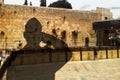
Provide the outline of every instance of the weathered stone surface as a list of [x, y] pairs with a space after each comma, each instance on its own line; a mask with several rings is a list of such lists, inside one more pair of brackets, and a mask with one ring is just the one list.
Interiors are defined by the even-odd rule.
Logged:
[[[23, 33], [25, 30], [25, 26], [28, 21], [29, 20], [34, 17], [38, 19], [42, 25], [42, 31], [51, 35], [52, 35], [52, 30], [55, 29], [57, 33], [57, 38], [61, 39], [61, 32], [65, 30], [67, 35], [66, 36], [66, 42], [70, 47], [77, 46], [84, 46], [85, 44], [85, 37], [89, 37], [90, 39], [90, 45], [95, 45], [95, 34], [93, 30], [92, 29], [92, 22], [96, 21], [97, 20], [102, 20], [105, 18], [103, 17], [108, 17], [108, 19], [110, 19], [112, 18], [112, 14], [108, 9], [100, 8], [95, 9], [97, 10], [91, 11], [87, 11], [75, 10], [57, 9], [51, 8], [33, 7], [24, 6], [12, 5], [3, 5], [1, 6], [0, 7], [0, 32], [3, 31], [5, 32], [5, 37], [7, 37], [7, 47], [12, 48], [16, 48], [18, 44], [19, 41], [21, 41], [24, 47], [26, 43], [26, 41], [24, 38]], [[76, 40], [77, 44], [75, 44], [73, 39], [72, 34], [71, 32], [75, 30], [76, 31], [78, 31], [78, 39]], [[5, 47], [5, 38], [3, 38], [4, 41], [3, 42]]]

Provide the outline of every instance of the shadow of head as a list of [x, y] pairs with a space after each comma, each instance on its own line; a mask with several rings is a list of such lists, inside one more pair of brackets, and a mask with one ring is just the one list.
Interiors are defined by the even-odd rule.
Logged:
[[27, 23], [25, 26], [24, 38], [26, 39], [27, 45], [23, 48], [28, 49], [36, 49], [40, 48], [39, 44], [41, 40], [41, 34], [42, 26], [40, 22], [35, 18], [31, 18]]
[[[21, 71], [21, 68], [17, 68], [16, 69], [15, 71], [16, 75], [19, 75], [19, 77], [15, 76], [15, 79], [18, 80], [16, 79], [23, 80], [21, 79], [31, 80], [31, 77], [25, 77], [28, 76], [32, 76], [37, 80], [55, 80], [56, 75], [55, 77], [57, 71], [65, 65], [70, 59], [72, 54], [67, 45], [64, 41], [57, 38], [53, 36], [46, 33], [42, 32], [42, 26], [40, 22], [35, 18], [31, 18], [27, 23], [25, 26], [25, 30], [24, 35], [25, 38], [27, 43], [23, 49], [23, 54], [21, 54], [20, 55], [22, 55], [22, 61], [20, 61], [20, 64], [24, 65], [25, 64], [29, 64], [33, 66], [27, 66], [23, 68], [23, 66]], [[19, 60], [21, 56], [20, 57], [19, 54], [20, 53], [18, 50], [16, 53], [15, 51], [13, 55], [17, 54], [15, 61], [18, 57]], [[40, 44], [40, 42], [42, 42], [46, 44], [46, 45], [42, 47], [38, 44]], [[29, 69], [36, 73], [31, 75], [28, 69]], [[32, 65], [34, 64], [40, 64], [38, 65]], [[19, 69], [20, 69], [21, 72], [19, 73]], [[23, 74], [19, 74], [21, 73], [25, 73]], [[22, 76], [25, 74], [26, 76]], [[42, 64], [45, 63], [47, 64]], [[27, 48], [27, 52], [26, 50]], [[40, 49], [40, 53], [39, 51]], [[42, 53], [41, 51], [42, 49]], [[11, 59], [13, 59], [12, 57]], [[58, 74], [57, 76], [59, 76]]]
[[[66, 43], [62, 40], [55, 37], [49, 34], [42, 32], [42, 26], [40, 22], [35, 18], [31, 18], [27, 23], [25, 26], [25, 30], [24, 35], [25, 38], [27, 43], [24, 48], [25, 49], [38, 49], [47, 48], [45, 46], [50, 46], [49, 45], [50, 43], [51, 47], [52, 45], [54, 49], [59, 49], [63, 50], [68, 49], [68, 47]], [[46, 45], [44, 46], [41, 46], [40, 43], [44, 43]]]

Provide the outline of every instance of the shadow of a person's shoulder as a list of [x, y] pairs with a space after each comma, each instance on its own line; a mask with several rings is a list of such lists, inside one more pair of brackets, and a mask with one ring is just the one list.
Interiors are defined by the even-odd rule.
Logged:
[[[40, 63], [41, 63], [41, 61], [47, 61], [44, 58], [46, 58], [47, 60], [48, 60], [49, 63], [55, 63], [55, 64], [49, 64], [49, 69], [48, 66], [42, 66], [42, 68], [40, 68], [40, 71], [44, 71], [44, 73], [41, 75], [39, 73], [37, 73], [39, 76], [36, 77], [39, 77], [40, 79], [39, 80], [43, 79], [41, 77], [44, 77], [44, 80], [48, 80], [48, 78], [44, 76], [42, 76], [42, 75], [46, 75], [46, 73], [49, 73], [50, 75], [48, 75], [49, 78], [52, 78], [50, 80], [56, 80], [54, 79], [55, 78], [55, 73], [56, 73], [56, 71], [58, 71], [68, 61], [69, 61], [70, 58], [71, 58], [71, 54], [69, 54], [69, 58], [67, 54], [72, 52], [66, 50], [69, 50], [68, 45], [63, 40], [59, 39], [56, 37], [46, 33], [42, 32], [42, 26], [41, 23], [39, 22], [39, 20], [36, 19], [36, 18], [31, 18], [30, 20], [28, 20], [28, 22], [26, 23], [26, 25], [25, 25], [25, 32], [23, 34], [26, 41], [26, 42], [25, 46], [21, 49], [17, 51], [13, 51], [13, 53], [12, 53], [11, 61], [10, 61], [12, 63], [13, 60], [15, 60], [15, 58], [17, 57], [17, 55], [24, 55], [24, 54], [27, 54], [27, 53], [34, 54], [34, 56], [22, 56], [22, 57], [29, 57], [29, 59], [35, 59], [32, 61], [39, 62], [37, 60], [40, 60]], [[60, 56], [62, 54], [55, 54], [55, 55], [52, 55], [52, 51], [58, 50], [57, 53], [61, 53], [62, 50], [63, 54], [66, 54], [64, 55], [64, 58], [66, 58], [66, 59], [63, 59], [63, 57]], [[45, 43], [45, 46], [41, 47], [40, 44], [42, 42]], [[34, 57], [38, 52], [40, 55], [37, 55], [37, 57], [38, 59], [36, 59], [36, 57]], [[49, 54], [49, 55], [47, 55], [47, 58], [45, 57], [46, 55], [44, 54], [44, 52]], [[58, 65], [58, 62], [61, 62], [64, 61], [65, 62]], [[60, 51], [58, 49], [60, 49]], [[42, 53], [41, 51], [43, 51]], [[47, 59], [48, 57], [49, 59]], [[33, 76], [32, 74], [31, 76]], [[28, 54], [28, 55], [30, 55]], [[43, 54], [41, 55], [41, 54]], [[21, 59], [23, 59], [21, 58]], [[60, 58], [62, 58], [60, 59]], [[48, 72], [48, 71], [50, 71]], [[34, 57], [34, 58], [33, 58]], [[67, 58], [66, 57], [67, 57]], [[25, 59], [26, 60], [26, 59]], [[62, 59], [62, 60], [61, 60]], [[22, 60], [21, 60], [22, 61]], [[31, 60], [30, 61], [31, 61]], [[30, 62], [31, 63], [31, 62]], [[32, 63], [33, 64], [33, 63]], [[36, 64], [36, 63], [35, 63]], [[35, 76], [36, 76], [36, 75]]]

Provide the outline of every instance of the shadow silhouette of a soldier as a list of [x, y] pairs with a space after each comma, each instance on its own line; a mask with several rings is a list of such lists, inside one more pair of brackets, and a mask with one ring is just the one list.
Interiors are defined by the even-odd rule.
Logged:
[[[66, 65], [66, 62], [70, 60], [71, 56], [71, 52], [68, 47], [66, 43], [59, 39], [58, 39], [55, 37], [51, 35], [47, 34], [43, 32], [42, 31], [42, 26], [40, 22], [35, 18], [31, 18], [27, 23], [25, 26], [25, 30], [24, 35], [25, 38], [27, 43], [26, 44], [22, 50], [23, 51], [18, 51], [14, 52], [13, 57], [10, 58], [15, 60], [11, 60], [11, 63], [16, 60], [17, 56], [21, 55], [20, 56], [22, 60], [23, 58], [21, 65], [22, 64], [23, 66], [26, 59], [24, 58], [32, 59], [34, 59], [29, 61], [34, 61], [32, 63], [33, 68], [28, 66], [23, 68], [25, 70], [22, 70], [21, 71], [21, 67], [20, 69], [21, 73], [20, 71], [21, 74], [22, 72], [23, 71], [24, 74], [23, 75], [19, 74], [19, 73], [19, 68], [17, 69], [16, 67], [15, 71], [17, 71], [15, 76], [14, 74], [14, 76], [16, 80], [18, 79], [20, 80], [24, 79], [29, 80], [33, 80], [29, 76], [33, 76], [34, 78], [34, 80], [49, 80], [55, 80], [55, 74], [60, 68], [64, 66], [65, 63]], [[41, 62], [36, 63], [37, 60], [41, 60], [42, 59], [36, 59], [35, 55], [38, 55], [37, 58], [42, 58], [43, 61], [43, 59], [46, 53], [47, 53], [51, 54], [49, 56], [50, 60], [49, 58], [49, 63], [52, 63], [50, 64], [43, 64], [39, 66], [39, 69], [38, 67], [33, 65], [34, 64], [41, 64]], [[46, 46], [42, 47], [38, 44], [40, 44], [40, 42], [42, 42], [46, 43]], [[28, 70], [27, 72], [28, 69], [35, 71], [33, 73], [35, 74], [30, 74]], [[57, 61], [54, 62], [54, 58], [56, 57], [57, 59], [58, 57], [60, 58]], [[34, 56], [29, 56], [29, 54], [34, 54]], [[58, 56], [62, 56], [61, 55], [63, 52], [64, 56], [60, 57]], [[52, 54], [53, 54], [54, 52], [55, 56], [51, 55]], [[59, 60], [61, 58], [65, 60]], [[8, 77], [9, 75], [9, 70], [8, 72]], [[52, 46], [53, 48], [49, 47]], [[52, 49], [47, 49], [50, 48]], [[22, 76], [25, 75], [27, 76]], [[30, 63], [32, 62], [28, 62]], [[31, 51], [32, 50], [34, 51]], [[63, 63], [60, 63], [61, 62]], [[18, 76], [20, 77], [17, 77]]]
[[51, 44], [54, 48], [55, 49], [61, 49], [59, 48], [65, 49], [66, 48], [67, 49], [68, 48], [67, 44], [63, 41], [59, 39], [58, 39], [55, 37], [46, 33], [42, 32], [42, 26], [40, 22], [35, 18], [31, 18], [27, 23], [25, 26], [25, 30], [24, 35], [25, 38], [27, 43], [23, 49], [33, 49], [37, 50], [40, 49], [38, 50], [45, 48], [40, 46], [40, 42], [43, 42], [47, 44], [47, 42], [50, 42]]
[[29, 20], [25, 26], [25, 30], [24, 35], [25, 38], [27, 43], [23, 49], [41, 49], [39, 45], [39, 44], [41, 40], [41, 36], [42, 32], [41, 34], [42, 26], [39, 21], [35, 18], [33, 18]]

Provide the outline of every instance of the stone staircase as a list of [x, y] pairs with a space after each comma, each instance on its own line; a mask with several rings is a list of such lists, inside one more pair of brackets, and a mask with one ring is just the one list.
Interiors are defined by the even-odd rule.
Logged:
[[92, 61], [76, 61], [64, 63], [65, 62], [53, 63], [37, 64], [33, 65], [29, 65], [15, 66], [11, 66], [8, 68], [6, 76], [7, 76], [7, 80], [120, 80], [120, 60], [119, 58], [117, 59], [100, 60]]

